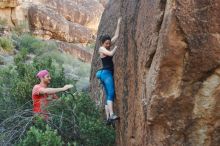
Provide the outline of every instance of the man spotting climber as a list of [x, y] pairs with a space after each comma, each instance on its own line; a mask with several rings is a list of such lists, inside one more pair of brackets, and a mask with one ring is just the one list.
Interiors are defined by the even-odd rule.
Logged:
[[49, 101], [56, 99], [59, 97], [54, 93], [65, 91], [73, 87], [74, 86], [70, 84], [65, 86], [61, 88], [49, 88], [48, 85], [50, 84], [51, 78], [49, 72], [46, 70], [42, 70], [37, 73], [36, 77], [40, 79], [40, 83], [34, 86], [32, 92], [33, 108], [33, 112], [36, 116], [36, 114], [43, 118], [44, 120], [48, 120], [48, 114], [47, 109], [46, 111]]

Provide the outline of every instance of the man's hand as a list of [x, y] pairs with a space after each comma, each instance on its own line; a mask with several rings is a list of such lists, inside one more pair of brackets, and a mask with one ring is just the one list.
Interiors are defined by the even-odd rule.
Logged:
[[73, 85], [71, 84], [67, 84], [69, 85], [65, 85], [63, 88], [64, 90], [65, 91], [73, 87]]

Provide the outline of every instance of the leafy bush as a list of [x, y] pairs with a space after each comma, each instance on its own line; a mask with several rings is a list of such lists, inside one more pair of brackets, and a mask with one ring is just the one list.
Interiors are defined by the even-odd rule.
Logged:
[[91, 49], [94, 50], [95, 49], [95, 45], [97, 44], [93, 43], [89, 43], [85, 45], [87, 46], [86, 47]]
[[55, 87], [62, 86], [67, 83], [67, 80], [65, 79], [62, 67], [55, 67], [53, 62], [51, 58], [47, 58], [43, 60], [34, 59], [32, 63], [26, 63], [27, 59], [27, 49], [22, 49], [15, 57], [15, 64], [13, 65], [2, 68], [0, 68], [0, 123], [1, 121], [0, 128], [4, 126], [4, 132], [0, 133], [0, 144], [11, 143], [15, 143], [19, 139], [25, 134], [26, 130], [31, 126], [33, 117], [32, 116], [32, 103], [31, 94], [33, 86], [39, 82], [36, 77], [36, 73], [40, 70], [44, 69], [48, 69], [53, 79], [50, 86]]
[[0, 65], [3, 65], [4, 63], [4, 59], [1, 55], [0, 57]]
[[50, 57], [54, 59], [57, 64], [58, 65], [62, 65], [63, 69], [64, 67], [64, 71], [66, 78], [67, 78], [71, 80], [77, 80], [76, 87], [78, 88], [76, 89], [80, 91], [83, 89], [89, 86], [89, 79], [91, 64], [87, 63], [84, 63], [74, 58], [70, 55], [66, 54], [61, 54], [61, 53], [57, 51], [54, 51], [50, 53], [45, 53], [39, 57], [43, 58], [47, 58]]
[[51, 52], [51, 51], [56, 49], [57, 47], [55, 43], [53, 42], [49, 42], [49, 41], [47, 42], [39, 39], [35, 37], [28, 33], [25, 33], [21, 35], [13, 34], [12, 38], [13, 38], [16, 48], [19, 49], [26, 48], [28, 52], [28, 53], [32, 53], [38, 55], [43, 55], [41, 54], [47, 52]]
[[35, 127], [31, 127], [29, 131], [28, 130], [27, 135], [18, 145], [19, 146], [60, 146], [64, 144], [64, 142], [62, 141], [60, 136], [58, 136], [57, 131], [52, 129], [48, 126], [46, 126], [46, 130], [44, 131], [39, 129]]
[[[25, 103], [29, 102], [31, 99], [31, 94], [33, 86], [39, 82], [39, 81], [36, 77], [37, 72], [40, 70], [45, 69], [49, 70], [50, 73], [52, 77], [52, 81], [50, 85], [52, 87], [58, 87], [66, 85], [67, 79], [65, 79], [62, 67], [55, 67], [54, 64], [53, 60], [50, 58], [46, 58], [43, 60], [38, 60], [36, 57], [33, 61], [33, 63], [25, 63], [27, 58], [27, 51], [26, 49], [22, 49], [15, 57], [15, 65], [10, 66], [3, 68], [0, 69], [0, 107], [3, 111], [4, 112], [0, 111], [0, 119], [5, 119], [9, 113], [4, 111], [9, 111], [6, 109], [11, 109], [19, 107]], [[28, 104], [27, 103], [26, 108], [30, 108], [32, 104]]]
[[57, 44], [55, 42], [51, 41], [43, 41], [39, 39], [38, 39], [31, 35], [27, 33], [19, 36], [15, 34], [12, 37], [14, 41], [15, 47], [21, 50], [22, 48], [27, 50], [27, 53], [30, 53], [35, 54], [37, 59], [39, 60], [43, 60], [46, 58], [51, 58], [53, 61], [54, 65], [58, 68], [63, 67], [65, 75], [68, 79], [73, 80], [77, 80], [77, 89], [80, 90], [87, 88], [89, 84], [90, 67], [91, 65], [87, 63], [84, 63], [72, 57], [71, 55], [60, 53], [57, 48]]
[[114, 129], [107, 127], [106, 126], [101, 118], [100, 111], [95, 104], [95, 102], [91, 99], [87, 93], [81, 92], [77, 92], [73, 94], [67, 94], [63, 95], [60, 99], [54, 102], [49, 108], [49, 110], [51, 114], [52, 119], [49, 121], [49, 125], [54, 128], [58, 129], [58, 132], [62, 137], [65, 142], [75, 142], [79, 145], [94, 146], [110, 146], [114, 144], [115, 136]]
[[29, 31], [29, 26], [28, 21], [23, 21], [18, 24], [16, 25], [15, 26], [13, 29], [13, 33], [14, 32], [18, 34], [21, 34], [25, 32]]
[[[113, 146], [115, 138], [115, 133], [113, 128], [106, 126], [101, 118], [100, 111], [96, 106], [93, 100], [89, 97], [87, 93], [80, 93], [76, 92], [73, 94], [64, 94], [57, 100], [50, 104], [48, 110], [50, 113], [50, 119], [47, 123], [52, 129], [56, 129], [58, 131], [58, 135], [61, 136], [62, 141], [66, 144], [70, 143], [72, 144], [76, 144], [80, 146]], [[6, 121], [12, 124], [7, 124], [7, 128], [0, 136], [3, 136], [3, 139], [8, 138], [12, 135], [12, 127], [19, 126], [15, 131], [20, 131], [20, 133], [16, 132], [16, 136], [12, 142], [12, 143], [16, 143], [19, 139], [24, 138], [20, 141], [24, 146], [24, 142], [29, 142], [33, 141], [33, 135], [29, 136], [28, 132], [25, 137], [22, 132], [27, 130], [31, 125], [31, 121], [34, 121], [34, 127], [39, 130], [43, 132], [47, 129], [45, 127], [46, 123], [39, 118], [33, 120], [32, 116], [28, 115], [28, 112], [21, 111], [21, 114], [17, 112], [13, 116], [13, 117]], [[39, 139], [42, 137], [38, 138], [35, 135], [34, 139]], [[31, 144], [30, 142], [26, 145]]]
[[[36, 122], [36, 120], [32, 113], [32, 105], [31, 94], [33, 86], [40, 81], [35, 77], [38, 70], [46, 69], [50, 72], [52, 79], [50, 86], [53, 87], [60, 87], [68, 83], [75, 84], [75, 81], [70, 78], [66, 78], [66, 69], [73, 68], [69, 73], [73, 73], [82, 77], [81, 80], [88, 79], [90, 66], [83, 64], [69, 56], [61, 55], [56, 49], [56, 44], [52, 43], [48, 43], [35, 38], [29, 34], [24, 34], [20, 36], [16, 35], [12, 36], [15, 45], [19, 52], [14, 59], [14, 65], [12, 65], [0, 68], [0, 130], [3, 129], [0, 133], [0, 145], [11, 145], [15, 144], [24, 145], [60, 145], [97, 146], [109, 146], [113, 145], [115, 136], [114, 129], [106, 126], [101, 118], [100, 111], [96, 106], [94, 102], [87, 93], [81, 92], [76, 92], [76, 88], [71, 90], [71, 94], [67, 94], [66, 92], [58, 94], [60, 98], [51, 103], [48, 109], [51, 119], [47, 122], [48, 126], [45, 125], [45, 122]], [[29, 55], [31, 53], [35, 54], [31, 61]], [[85, 82], [81, 82], [83, 85]]]
[[0, 37], [0, 47], [4, 49], [6, 51], [12, 51], [14, 46], [13, 45], [13, 44], [10, 38], [6, 37]]

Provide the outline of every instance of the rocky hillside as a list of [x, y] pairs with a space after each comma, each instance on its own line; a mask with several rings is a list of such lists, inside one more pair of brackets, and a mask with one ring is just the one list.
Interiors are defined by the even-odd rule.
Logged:
[[[219, 96], [220, 92], [220, 34], [220, 19], [219, 15], [220, 1], [216, 0], [211, 1], [203, 0], [186, 1], [178, 0], [111, 0], [108, 6], [105, 10], [99, 28], [98, 35], [107, 33], [113, 35], [119, 15], [123, 17], [121, 28], [120, 36], [116, 44], [119, 48], [114, 58], [115, 66], [116, 101], [117, 111], [121, 118], [117, 124], [117, 146], [218, 146], [220, 142], [220, 100]], [[100, 66], [100, 61], [96, 50], [92, 61], [91, 86], [92, 96], [97, 99], [99, 88], [95, 73]], [[99, 47], [98, 41], [95, 48]]]
[[[88, 44], [94, 43], [99, 22], [104, 8], [102, 4], [95, 0], [40, 0], [0, 0], [0, 22], [7, 26], [11, 27], [11, 28], [22, 25], [25, 25], [26, 29], [30, 31], [35, 35], [42, 38], [47, 40], [50, 39], [58, 40], [58, 44], [61, 40], [62, 41], [60, 46], [64, 46], [63, 43], [67, 42], [66, 47], [61, 49], [68, 52], [77, 52], [78, 49], [81, 48], [81, 52], [84, 52], [84, 54], [90, 54], [86, 59], [80, 58], [82, 60], [89, 61], [91, 60], [92, 52], [88, 51], [86, 52], [85, 44], [90, 43]], [[68, 43], [80, 43], [84, 45], [78, 45], [75, 48]], [[81, 54], [71, 54], [77, 57]]]

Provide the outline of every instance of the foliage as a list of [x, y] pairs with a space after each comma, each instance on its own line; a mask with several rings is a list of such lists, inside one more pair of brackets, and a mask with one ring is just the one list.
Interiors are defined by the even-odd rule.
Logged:
[[46, 126], [46, 130], [44, 131], [37, 128], [33, 126], [33, 128], [32, 126], [28, 132], [27, 131], [27, 136], [17, 145], [20, 146], [60, 146], [64, 144], [62, 141], [60, 136], [58, 136], [57, 131], [52, 129], [48, 126]]
[[[0, 68], [0, 145], [12, 145], [16, 144], [21, 145], [55, 145], [100, 146], [109, 146], [114, 145], [115, 134], [114, 129], [105, 125], [100, 114], [100, 110], [86, 92], [77, 92], [76, 88], [71, 90], [71, 91], [58, 94], [60, 98], [50, 103], [48, 109], [50, 114], [50, 118], [47, 122], [33, 116], [31, 94], [33, 86], [40, 81], [35, 76], [39, 70], [46, 69], [51, 73], [52, 81], [49, 87], [61, 87], [68, 83], [75, 84], [76, 82], [74, 78], [67, 77], [67, 73], [83, 77], [80, 79], [86, 79], [89, 75], [89, 68], [87, 64], [85, 65], [74, 59], [69, 56], [61, 55], [57, 49], [56, 43], [46, 42], [36, 38], [29, 34], [14, 34], [12, 37], [12, 41], [19, 53], [15, 56], [13, 65], [7, 66]], [[33, 53], [33, 57], [29, 55]], [[68, 72], [71, 67], [72, 69]]]
[[32, 53], [38, 55], [42, 55], [42, 53], [49, 52], [50, 52], [56, 49], [57, 47], [55, 43], [51, 42], [47, 41], [49, 42], [44, 41], [34, 37], [34, 36], [28, 33], [25, 33], [21, 35], [13, 34], [12, 37], [13, 41], [14, 39], [14, 43], [17, 49], [21, 49], [23, 48], [27, 49], [28, 54], [29, 53]]
[[24, 21], [20, 22], [18, 25], [17, 23], [13, 29], [13, 32], [20, 35], [21, 34], [30, 30], [29, 29], [28, 21]]
[[[47, 58], [43, 60], [34, 59], [32, 63], [26, 63], [27, 59], [28, 59], [27, 54], [27, 49], [22, 49], [15, 57], [15, 64], [10, 66], [5, 67], [0, 69], [0, 123], [1, 121], [0, 128], [3, 127], [5, 132], [1, 133], [2, 140], [0, 139], [3, 143], [14, 143], [24, 135], [27, 129], [31, 126], [33, 117], [32, 116], [32, 109], [31, 94], [33, 86], [39, 82], [36, 77], [36, 73], [40, 70], [45, 69], [49, 70], [50, 73], [53, 78], [51, 85], [53, 87], [59, 87], [64, 85], [67, 81], [64, 76], [63, 70], [61, 66], [59, 67], [55, 67], [51, 58]], [[13, 134], [16, 133], [16, 135]]]
[[6, 37], [0, 37], [0, 48], [3, 48], [3, 50], [8, 51], [8, 52], [13, 50], [13, 46], [14, 47], [12, 42], [10, 38]]
[[73, 94], [67, 94], [63, 96], [52, 105], [49, 109], [53, 114], [52, 115], [52, 120], [51, 120], [49, 125], [50, 125], [55, 128], [55, 127], [59, 127], [58, 130], [65, 142], [75, 142], [80, 145], [93, 146], [109, 146], [114, 144], [114, 140], [115, 136], [114, 130], [110, 127], [106, 127], [106, 126], [101, 118], [100, 111], [96, 106], [94, 101], [89, 97], [87, 93], [79, 92], [77, 92]]
[[90, 43], [86, 45], [87, 47], [93, 50], [95, 49], [95, 45], [97, 44], [94, 43]]

